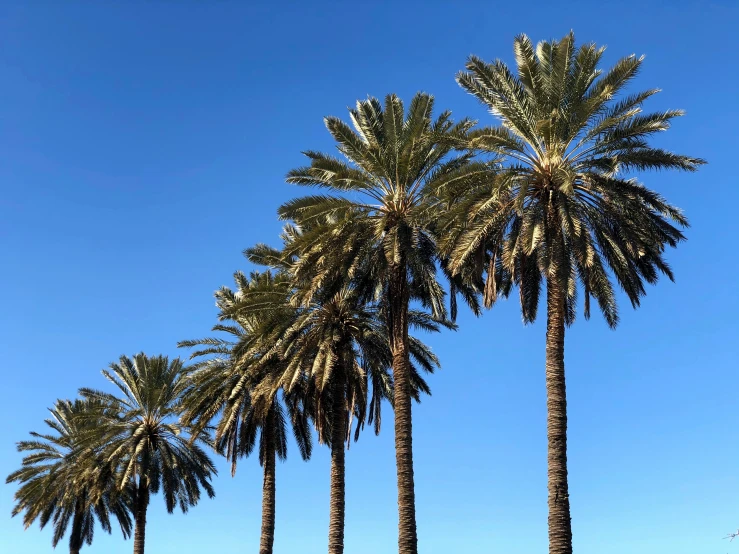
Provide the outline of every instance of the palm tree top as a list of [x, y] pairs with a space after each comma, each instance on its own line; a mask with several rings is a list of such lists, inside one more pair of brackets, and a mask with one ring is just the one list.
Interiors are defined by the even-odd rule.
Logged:
[[534, 47], [527, 35], [519, 35], [513, 40], [517, 74], [512, 73], [506, 64], [500, 60], [488, 63], [475, 56], [468, 58], [467, 69], [457, 75], [458, 83], [482, 102], [500, 119], [502, 127], [473, 131], [473, 145], [487, 151], [498, 152], [534, 170], [542, 181], [569, 182], [567, 170], [594, 169], [615, 174], [621, 171], [652, 169], [679, 169], [693, 171], [705, 161], [652, 148], [644, 140], [651, 135], [669, 129], [671, 119], [684, 115], [683, 109], [642, 115], [642, 103], [660, 90], [652, 89], [628, 96], [615, 103], [615, 98], [637, 75], [644, 59], [633, 54], [621, 59], [605, 75], [598, 65], [606, 48], [589, 43], [576, 47], [574, 33], [570, 33], [559, 41], [541, 41]]
[[210, 480], [218, 471], [197, 442], [211, 442], [206, 430], [192, 428], [182, 423], [182, 398], [188, 384], [186, 377], [190, 369], [178, 358], [171, 360], [164, 355], [149, 356], [141, 352], [131, 358], [124, 356], [101, 372], [123, 394], [117, 395], [89, 388], [80, 388], [80, 394], [85, 398], [102, 402], [110, 407], [104, 426], [90, 436], [91, 442], [104, 442], [107, 460], [122, 465], [119, 487], [127, 486], [137, 477], [147, 482], [150, 492], [157, 493], [163, 487], [166, 508], [171, 513], [178, 504], [183, 512], [199, 501], [201, 487], [211, 499], [215, 494]]
[[[311, 163], [287, 173], [288, 183], [327, 189], [328, 194], [311, 195], [285, 202], [278, 210], [279, 217], [290, 222], [284, 229], [283, 238], [291, 274], [301, 282], [301, 299], [310, 302], [310, 296], [320, 288], [337, 292], [346, 278], [350, 278], [364, 300], [380, 298], [390, 272], [407, 270], [411, 298], [419, 301], [439, 319], [446, 319], [445, 294], [437, 279], [438, 269], [451, 281], [451, 318], [456, 318], [456, 295], [460, 294], [475, 313], [479, 313], [476, 291], [470, 282], [463, 281], [447, 272], [447, 262], [438, 256], [436, 231], [441, 207], [436, 199], [440, 191], [489, 174], [494, 165], [487, 162], [472, 162], [470, 152], [466, 150], [468, 133], [474, 123], [467, 118], [455, 123], [447, 110], [434, 118], [434, 98], [427, 93], [417, 93], [407, 107], [395, 94], [388, 94], [383, 103], [375, 98], [359, 101], [350, 112], [350, 125], [335, 117], [326, 118], [326, 125], [335, 142], [340, 157], [309, 151], [305, 152]], [[262, 262], [277, 266], [274, 251], [253, 249]]]
[[53, 546], [57, 545], [64, 535], [70, 522], [75, 520], [69, 542], [77, 548], [84, 542], [91, 544], [96, 517], [104, 531], [111, 532], [110, 514], [118, 519], [124, 537], [129, 536], [132, 528], [128, 491], [117, 491], [115, 484], [115, 468], [101, 460], [98, 449], [88, 449], [84, 447], [87, 436], [99, 421], [99, 416], [108, 406], [96, 399], [77, 399], [73, 400], [57, 400], [45, 422], [52, 432], [44, 433], [31, 432], [32, 440], [18, 442], [17, 449], [28, 454], [22, 459], [22, 467], [8, 476], [6, 483], [18, 482], [20, 486], [15, 496], [16, 504], [12, 512], [13, 517], [23, 512], [23, 524], [27, 528], [38, 519], [42, 529], [51, 521], [54, 525]]
[[641, 104], [659, 90], [655, 89], [620, 97], [627, 84], [637, 75], [644, 58], [631, 55], [620, 60], [607, 72], [598, 68], [604, 49], [591, 43], [577, 47], [572, 32], [560, 40], [540, 42], [535, 48], [524, 34], [514, 39], [516, 73], [500, 60], [488, 63], [472, 55], [456, 81], [490, 110], [501, 121], [499, 126], [477, 129], [468, 133], [470, 149], [493, 154], [503, 160], [495, 178], [460, 191], [452, 226], [445, 244], [455, 274], [472, 265], [483, 272], [480, 256], [486, 252], [490, 260], [487, 289], [497, 292], [486, 297], [486, 305], [491, 305], [496, 294], [507, 294], [512, 282], [519, 285], [525, 322], [536, 318], [541, 278], [556, 279], [567, 293], [567, 323], [574, 321], [578, 280], [585, 293], [585, 316], [589, 317], [589, 297], [595, 297], [610, 327], [619, 322], [612, 280], [613, 276], [635, 308], [645, 293], [644, 282], [655, 283], [660, 272], [673, 279], [672, 271], [663, 256], [664, 249], [686, 239], [678, 227], [689, 226], [683, 212], [637, 181], [633, 174], [638, 171], [672, 169], [694, 171], [706, 161], [653, 147], [647, 140], [669, 128], [673, 119], [684, 114], [677, 109], [643, 115]]
[[375, 200], [376, 204], [363, 206], [387, 214], [404, 214], [420, 203], [423, 184], [439, 172], [456, 166], [452, 161], [448, 167], [438, 165], [452, 149], [450, 144], [441, 144], [440, 139], [461, 136], [473, 125], [467, 118], [455, 124], [451, 119], [451, 112], [445, 111], [433, 120], [434, 97], [425, 93], [417, 93], [413, 98], [406, 113], [402, 100], [394, 94], [388, 94], [383, 104], [374, 96], [357, 102], [355, 108], [349, 110], [351, 126], [336, 117], [330, 116], [324, 119], [327, 128], [335, 140], [344, 160], [313, 151], [303, 152], [312, 161], [310, 166], [288, 172], [287, 181], [295, 184], [325, 187], [334, 190], [359, 192]]
[[[215, 292], [219, 323], [211, 328], [221, 336], [179, 342], [178, 347], [197, 348], [190, 357], [198, 360], [188, 378], [188, 390], [185, 396], [184, 420], [196, 429], [204, 429], [216, 418], [214, 447], [229, 460], [234, 474], [238, 458], [248, 456], [259, 443], [260, 464], [265, 462], [265, 438], [269, 435], [278, 458], [284, 459], [287, 455], [287, 424], [291, 425], [301, 456], [308, 460], [312, 449], [310, 433], [300, 397], [285, 387], [281, 378], [286, 363], [275, 347], [276, 338], [292, 319], [296, 309], [287, 302], [290, 283], [283, 273], [268, 271], [245, 273], [238, 271], [234, 273], [235, 289], [223, 286]], [[280, 400], [280, 389], [285, 393]]]

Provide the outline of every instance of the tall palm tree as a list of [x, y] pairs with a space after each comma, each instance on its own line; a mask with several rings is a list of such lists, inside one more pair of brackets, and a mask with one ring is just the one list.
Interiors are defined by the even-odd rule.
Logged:
[[55, 529], [51, 544], [55, 547], [65, 534], [71, 521], [69, 540], [70, 554], [78, 554], [85, 543], [92, 543], [96, 517], [104, 531], [111, 533], [111, 515], [117, 518], [124, 537], [130, 536], [132, 524], [130, 513], [131, 498], [128, 490], [117, 491], [115, 468], [103, 462], [97, 452], [86, 452], [79, 448], [84, 436], [95, 423], [102, 407], [98, 401], [77, 400], [58, 400], [50, 411], [51, 417], [44, 421], [52, 432], [44, 434], [32, 432], [33, 440], [18, 442], [18, 451], [27, 453], [22, 462], [22, 468], [12, 473], [7, 479], [6, 483], [17, 482], [21, 485], [15, 495], [16, 504], [12, 512], [14, 516], [24, 512], [23, 522], [26, 528], [38, 519], [42, 529], [51, 520]]
[[140, 353], [131, 358], [122, 355], [118, 363], [111, 363], [109, 369], [102, 371], [103, 375], [120, 390], [121, 396], [87, 388], [80, 389], [81, 396], [90, 400], [107, 403], [110, 407], [101, 423], [104, 431], [105, 455], [108, 462], [121, 466], [118, 488], [133, 487], [134, 535], [134, 554], [144, 554], [147, 512], [151, 495], [162, 491], [167, 511], [171, 514], [178, 504], [183, 513], [199, 501], [202, 488], [211, 499], [215, 494], [209, 480], [218, 472], [212, 462], [197, 441], [208, 441], [207, 435], [200, 431], [188, 437], [188, 428], [179, 421], [182, 410], [182, 396], [187, 383], [185, 378], [187, 371], [180, 359], [170, 360], [165, 356], [150, 356]]
[[210, 338], [182, 341], [177, 345], [181, 347], [204, 347], [193, 352], [191, 357], [203, 359], [188, 378], [188, 390], [184, 397], [184, 420], [198, 429], [205, 429], [217, 417], [214, 443], [216, 450], [228, 459], [235, 474], [238, 459], [250, 455], [256, 446], [259, 434], [259, 461], [264, 471], [260, 547], [259, 554], [271, 554], [273, 550], [275, 522], [276, 458], [283, 460], [287, 457], [287, 419], [291, 424], [303, 460], [310, 457], [312, 446], [309, 425], [297, 390], [283, 396], [280, 402], [280, 387], [277, 380], [285, 365], [279, 357], [269, 354], [270, 348], [266, 339], [270, 326], [281, 325], [279, 315], [272, 313], [269, 319], [252, 314], [235, 314], [233, 307], [241, 296], [256, 291], [271, 292], [278, 286], [271, 273], [253, 273], [249, 278], [239, 271], [235, 275], [237, 293], [224, 286], [216, 294], [216, 303], [220, 310], [219, 319], [226, 322], [214, 326], [213, 331], [225, 333], [225, 338]]
[[[656, 283], [659, 273], [674, 277], [663, 256], [666, 246], [674, 247], [685, 238], [679, 228], [689, 224], [681, 212], [633, 178], [634, 171], [670, 169], [693, 171], [704, 161], [649, 146], [648, 138], [669, 128], [671, 120], [683, 112], [674, 110], [642, 115], [641, 104], [658, 90], [652, 90], [616, 98], [637, 73], [644, 59], [629, 55], [604, 73], [597, 67], [605, 49], [589, 43], [576, 48], [573, 33], [558, 41], [540, 42], [535, 48], [524, 34], [514, 40], [517, 73], [512, 72], [501, 60], [489, 64], [473, 56], [456, 79], [462, 88], [478, 98], [500, 121], [500, 126], [470, 132], [470, 149], [498, 156], [497, 177], [455, 191], [443, 190], [452, 209], [445, 229], [453, 273], [471, 266], [486, 272], [486, 305], [491, 306], [498, 294], [507, 294], [513, 283], [519, 287], [524, 322], [535, 320], [542, 282], [546, 285], [547, 316], [546, 365], [548, 460], [549, 550], [552, 554], [571, 554], [572, 542], [567, 465], [567, 422], [564, 355], [565, 327], [574, 321], [578, 288], [583, 289], [585, 318], [590, 316], [590, 298], [594, 296], [609, 326], [616, 327], [618, 315], [612, 282], [614, 278], [635, 308], [645, 293], [644, 283]], [[478, 262], [487, 256], [488, 265]]]
[[[300, 258], [292, 269], [298, 281], [311, 283], [302, 294], [305, 303], [320, 289], [325, 295], [337, 292], [350, 280], [360, 299], [377, 301], [386, 307], [394, 383], [395, 435], [399, 520], [399, 553], [417, 554], [417, 546], [412, 441], [410, 350], [408, 334], [410, 302], [419, 301], [439, 320], [445, 319], [444, 291], [436, 278], [438, 267], [447, 267], [439, 261], [433, 229], [437, 215], [426, 200], [426, 191], [430, 186], [467, 178], [473, 170], [469, 166], [470, 155], [450, 156], [455, 140], [462, 138], [472, 125], [468, 120], [454, 124], [448, 111], [432, 119], [433, 96], [417, 93], [406, 112], [400, 99], [394, 95], [387, 95], [384, 106], [375, 98], [359, 102], [350, 114], [354, 129], [337, 118], [329, 117], [324, 122], [337, 144], [342, 159], [311, 151], [305, 153], [311, 165], [288, 172], [288, 183], [322, 187], [340, 195], [320, 195], [301, 198], [284, 204], [279, 211], [280, 217], [310, 228], [288, 247]], [[472, 306], [477, 306], [474, 295], [461, 289]]]

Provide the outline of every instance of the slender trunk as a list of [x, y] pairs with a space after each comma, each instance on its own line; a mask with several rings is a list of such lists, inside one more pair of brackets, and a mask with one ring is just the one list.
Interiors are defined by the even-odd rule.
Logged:
[[390, 332], [394, 385], [395, 439], [398, 499], [399, 525], [398, 545], [400, 554], [418, 554], [416, 520], [412, 444], [412, 423], [409, 350], [408, 341], [408, 324], [409, 292], [405, 264], [400, 262], [394, 269], [389, 283], [390, 309]]
[[564, 357], [565, 319], [565, 292], [556, 278], [549, 278], [547, 282], [547, 311], [546, 364], [547, 420], [548, 454], [548, 504], [549, 554], [572, 554], [572, 539], [567, 466], [567, 428], [566, 391]]
[[139, 482], [136, 493], [134, 512], [134, 520], [135, 524], [134, 537], [134, 554], [144, 554], [145, 546], [146, 521], [149, 498], [148, 479], [142, 473], [139, 477]]
[[76, 502], [69, 542], [70, 554], [79, 554], [84, 542], [82, 536], [84, 512], [80, 500]]
[[328, 554], [344, 554], [345, 496], [345, 444], [347, 429], [347, 416], [346, 395], [342, 370], [340, 369], [337, 373], [334, 385], [333, 395], [331, 441], [330, 509], [329, 540]]
[[275, 517], [275, 469], [276, 457], [274, 437], [274, 417], [271, 410], [263, 429], [265, 445], [264, 460], [264, 469], [261, 537], [259, 554], [272, 554], [274, 541]]

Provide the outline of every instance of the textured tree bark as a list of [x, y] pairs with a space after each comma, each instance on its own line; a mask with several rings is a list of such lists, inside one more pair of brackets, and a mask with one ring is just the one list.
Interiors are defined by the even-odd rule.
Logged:
[[399, 529], [398, 545], [400, 554], [418, 554], [412, 444], [412, 423], [408, 333], [409, 291], [405, 264], [401, 263], [395, 267], [389, 283], [390, 309], [390, 331], [394, 384], [395, 440], [398, 495]]
[[82, 531], [84, 515], [80, 500], [76, 502], [75, 508], [69, 542], [70, 554], [79, 554], [80, 551], [83, 545]]
[[260, 546], [259, 554], [272, 554], [274, 541], [275, 517], [275, 493], [276, 489], [275, 474], [276, 453], [273, 430], [274, 417], [271, 411], [267, 418], [267, 421], [263, 429], [265, 444], [263, 492], [262, 509], [262, 520]]
[[345, 444], [347, 429], [347, 416], [346, 395], [343, 376], [341, 368], [337, 373], [334, 385], [333, 396], [331, 442], [330, 504], [329, 543], [328, 554], [343, 554], [344, 550], [345, 502]]
[[546, 354], [547, 429], [548, 445], [548, 504], [549, 554], [572, 554], [572, 538], [570, 508], [568, 489], [567, 454], [567, 412], [564, 355], [565, 323], [565, 292], [556, 278], [549, 278], [547, 282], [547, 321]]
[[136, 501], [134, 517], [135, 524], [134, 539], [134, 554], [144, 554], [145, 550], [145, 539], [147, 511], [149, 498], [148, 481], [146, 477], [140, 476], [138, 488], [136, 494]]

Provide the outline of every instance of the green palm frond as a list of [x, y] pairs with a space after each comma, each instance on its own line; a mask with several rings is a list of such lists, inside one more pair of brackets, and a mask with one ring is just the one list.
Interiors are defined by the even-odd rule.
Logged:
[[212, 461], [198, 444], [211, 442], [206, 429], [196, 429], [189, 426], [181, 418], [183, 411], [182, 401], [188, 384], [187, 376], [192, 370], [184, 365], [180, 359], [169, 360], [166, 356], [150, 356], [140, 353], [131, 358], [124, 356], [103, 371], [103, 375], [121, 392], [118, 396], [87, 388], [80, 391], [84, 399], [108, 403], [109, 409], [99, 417], [99, 423], [87, 439], [85, 444], [102, 444], [101, 453], [107, 462], [121, 469], [117, 481], [118, 489], [137, 488], [139, 492], [134, 502], [148, 504], [148, 497], [161, 491], [168, 511], [172, 512], [178, 506], [184, 512], [199, 501], [202, 490], [210, 497], [215, 496], [210, 480], [217, 472]]
[[[326, 124], [335, 141], [340, 157], [306, 151], [311, 165], [288, 172], [287, 182], [330, 189], [329, 194], [308, 196], [287, 202], [279, 209], [280, 218], [292, 222], [282, 259], [290, 260], [288, 269], [300, 286], [295, 298], [297, 303], [309, 303], [315, 294], [334, 295], [350, 280], [361, 301], [377, 301], [385, 291], [390, 273], [402, 265], [407, 271], [411, 288], [410, 297], [419, 301], [439, 320], [446, 319], [445, 293], [438, 281], [439, 269], [447, 263], [441, 254], [438, 243], [442, 234], [438, 216], [443, 207], [441, 197], [455, 195], [476, 183], [487, 182], [497, 169], [496, 163], [473, 163], [469, 147], [473, 122], [466, 120], [454, 123], [447, 111], [433, 117], [434, 98], [419, 92], [406, 107], [396, 95], [388, 95], [383, 102], [373, 98], [358, 102], [350, 112], [351, 126], [334, 117], [326, 118]], [[456, 285], [451, 289], [475, 309], [478, 291], [472, 281], [454, 277]]]
[[117, 519], [124, 537], [128, 537], [132, 529], [132, 500], [129, 489], [117, 488], [117, 467], [104, 458], [101, 443], [86, 448], [87, 437], [92, 433], [97, 433], [101, 418], [111, 411], [106, 401], [95, 399], [72, 400], [58, 400], [50, 411], [51, 417], [45, 422], [54, 432], [45, 434], [31, 433], [37, 440], [18, 442], [18, 451], [26, 453], [21, 468], [9, 475], [6, 483], [19, 483], [12, 515], [22, 514], [25, 528], [38, 521], [42, 529], [51, 522], [54, 528], [52, 542], [55, 547], [69, 530], [70, 549], [79, 549], [84, 543], [91, 544], [96, 523], [106, 532], [111, 533], [111, 516]]
[[[240, 272], [234, 273], [235, 291], [222, 286], [216, 294], [220, 322], [211, 329], [227, 336], [181, 341], [177, 346], [189, 348], [208, 347], [195, 350], [190, 357], [201, 359], [187, 378], [187, 387], [183, 402], [183, 420], [195, 429], [205, 429], [215, 420], [214, 444], [216, 451], [228, 458], [234, 473], [239, 458], [250, 455], [258, 445], [261, 464], [265, 461], [266, 435], [275, 440], [276, 454], [283, 459], [287, 454], [286, 426], [290, 423], [302, 457], [310, 458], [312, 448], [300, 400], [287, 394], [282, 402], [278, 393], [282, 385], [278, 378], [285, 370], [285, 363], [277, 354], [274, 338], [285, 331], [295, 310], [287, 301], [288, 283], [281, 275], [268, 272], [254, 272], [248, 276]], [[273, 267], [283, 267], [287, 263], [279, 251], [260, 245], [245, 251], [245, 255]]]
[[461, 87], [481, 101], [500, 122], [499, 126], [469, 132], [469, 148], [504, 159], [496, 175], [485, 184], [480, 183], [440, 196], [450, 208], [441, 225], [447, 235], [440, 247], [449, 254], [452, 273], [488, 282], [485, 304], [489, 306], [514, 283], [519, 287], [524, 320], [531, 321], [536, 317], [541, 283], [555, 281], [567, 294], [567, 323], [574, 321], [574, 309], [581, 287], [588, 318], [591, 297], [595, 298], [609, 325], [616, 326], [618, 319], [612, 282], [616, 281], [635, 307], [646, 291], [644, 283], [654, 283], [660, 273], [673, 278], [664, 256], [665, 246], [674, 246], [685, 238], [679, 228], [689, 224], [682, 212], [629, 176], [632, 171], [676, 169], [693, 172], [705, 161], [650, 146], [647, 141], [653, 134], [667, 130], [674, 119], [684, 114], [679, 109], [643, 114], [642, 103], [659, 91], [654, 90], [618, 97], [638, 73], [644, 57], [628, 56], [603, 73], [598, 67], [604, 49], [588, 43], [577, 48], [572, 32], [559, 41], [541, 42], [535, 48], [524, 34], [514, 40], [515, 74], [500, 60], [489, 63], [472, 56], [457, 79]]

